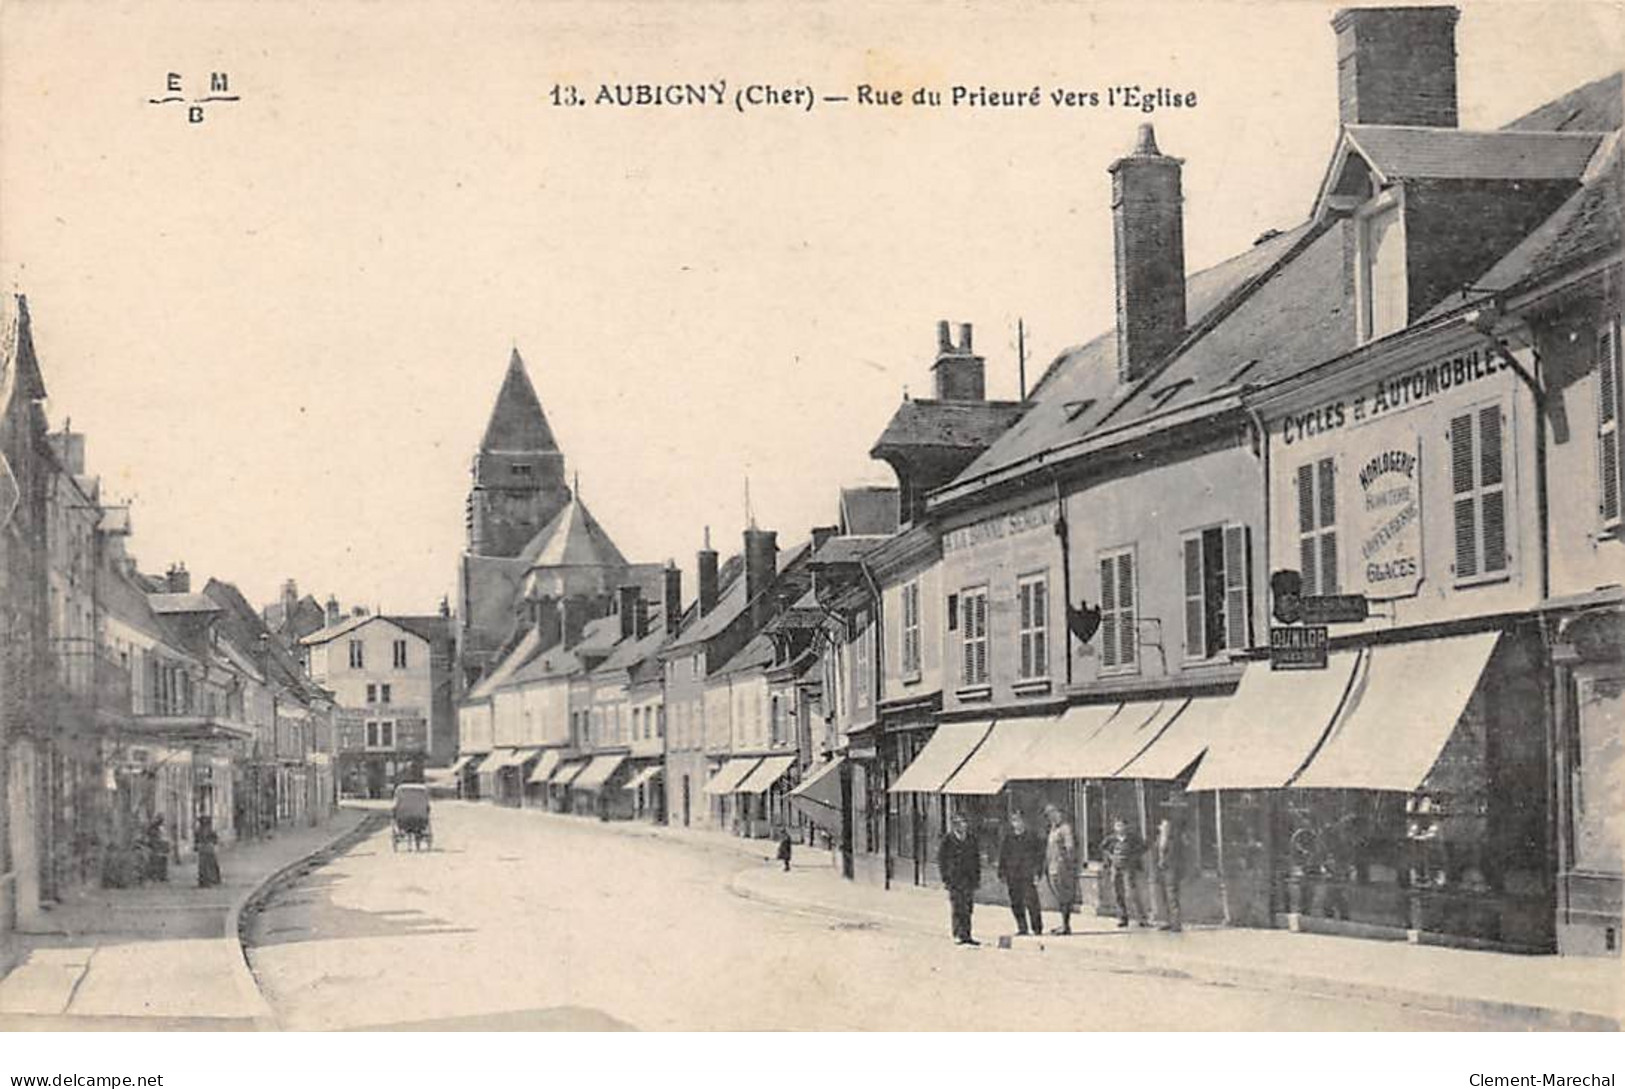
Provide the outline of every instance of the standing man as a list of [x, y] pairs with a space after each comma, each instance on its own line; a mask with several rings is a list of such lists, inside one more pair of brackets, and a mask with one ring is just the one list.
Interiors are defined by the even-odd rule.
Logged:
[[971, 935], [971, 922], [973, 897], [980, 880], [980, 856], [977, 841], [969, 832], [968, 822], [963, 814], [955, 814], [950, 823], [950, 830], [942, 839], [938, 853], [939, 872], [949, 892], [953, 933], [957, 943], [963, 945], [980, 945]]
[[1118, 906], [1120, 929], [1129, 926], [1129, 909], [1131, 896], [1135, 921], [1142, 926], [1148, 926], [1142, 895], [1139, 868], [1145, 852], [1145, 844], [1138, 834], [1130, 831], [1124, 818], [1118, 817], [1113, 820], [1112, 832], [1102, 841], [1102, 851], [1110, 867], [1112, 885]]
[[1061, 926], [1052, 932], [1058, 935], [1071, 934], [1070, 917], [1077, 900], [1077, 852], [1075, 836], [1069, 823], [1057, 805], [1046, 805], [1045, 812], [1049, 826], [1045, 856], [1046, 874], [1062, 918]]
[[1008, 891], [1011, 909], [1020, 935], [1043, 934], [1040, 904], [1035, 882], [1045, 859], [1045, 848], [1038, 836], [1027, 827], [1023, 813], [1019, 809], [1011, 812], [1009, 829], [1001, 844], [997, 870]]
[[1184, 830], [1179, 811], [1184, 804], [1171, 799], [1164, 803], [1156, 834], [1154, 857], [1157, 886], [1161, 896], [1163, 907], [1162, 929], [1176, 933], [1182, 930], [1180, 904], [1180, 883], [1184, 869]]

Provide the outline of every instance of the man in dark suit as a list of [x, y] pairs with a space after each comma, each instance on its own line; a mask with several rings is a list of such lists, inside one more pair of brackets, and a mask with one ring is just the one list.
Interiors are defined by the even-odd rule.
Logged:
[[1007, 887], [1012, 912], [1020, 935], [1043, 933], [1040, 903], [1035, 882], [1038, 874], [1044, 871], [1046, 842], [1029, 829], [1022, 811], [1014, 810], [1010, 817], [1010, 826], [1001, 843], [998, 862], [999, 875]]
[[968, 822], [962, 814], [955, 814], [950, 823], [950, 830], [943, 838], [938, 849], [938, 868], [949, 893], [953, 933], [957, 943], [963, 945], [980, 945], [971, 935], [971, 919], [974, 894], [980, 880], [980, 855], [978, 843], [970, 833]]

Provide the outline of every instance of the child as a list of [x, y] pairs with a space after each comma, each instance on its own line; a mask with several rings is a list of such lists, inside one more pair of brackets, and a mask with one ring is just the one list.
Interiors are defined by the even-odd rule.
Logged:
[[792, 842], [788, 829], [781, 829], [778, 844], [776, 857], [782, 863], [783, 871], [787, 872], [791, 869]]

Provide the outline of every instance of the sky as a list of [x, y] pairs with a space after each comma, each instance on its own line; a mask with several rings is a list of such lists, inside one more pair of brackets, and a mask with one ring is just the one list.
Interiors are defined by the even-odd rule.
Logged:
[[[289, 577], [305, 592], [395, 612], [428, 611], [454, 587], [471, 461], [512, 349], [520, 349], [584, 500], [632, 561], [691, 563], [707, 525], [721, 549], [738, 548], [748, 478], [753, 517], [788, 545], [835, 519], [839, 487], [892, 478], [867, 452], [906, 392], [929, 396], [936, 321], [972, 322], [993, 398], [1017, 396], [1016, 321], [1027, 325], [1029, 384], [1060, 351], [1108, 329], [1114, 317], [1109, 167], [1150, 120], [1163, 150], [1184, 160], [1186, 266], [1194, 272], [1305, 218], [1337, 134], [1333, 6], [1314, 3], [422, 3], [158, 4], [9, 0], [0, 9], [0, 278], [29, 298], [52, 424], [87, 433], [89, 470], [134, 511], [130, 550], [153, 572], [177, 561], [268, 603]], [[1465, 3], [1457, 32], [1462, 126], [1494, 127], [1616, 66], [1625, 49], [1620, 3]], [[731, 96], [751, 84], [852, 96], [863, 83], [880, 89], [1041, 89], [1044, 107], [967, 108], [828, 103], [738, 111]], [[553, 87], [717, 82], [726, 79], [727, 106], [554, 106]], [[1137, 85], [1196, 94], [1188, 108], [1051, 107], [1049, 92]], [[208, 94], [209, 72], [225, 72], [234, 102], [208, 103], [201, 125], [164, 98], [173, 71], [187, 100]]]

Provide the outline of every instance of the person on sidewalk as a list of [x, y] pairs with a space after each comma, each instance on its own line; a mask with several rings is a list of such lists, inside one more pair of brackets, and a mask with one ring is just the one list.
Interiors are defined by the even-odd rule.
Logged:
[[163, 815], [157, 815], [148, 825], [144, 835], [142, 845], [145, 852], [145, 879], [154, 882], [168, 882], [169, 845], [165, 832]]
[[1045, 862], [1045, 847], [1036, 834], [1028, 828], [1024, 815], [1019, 809], [1010, 814], [1009, 827], [999, 849], [998, 872], [1007, 889], [1011, 908], [1020, 935], [1043, 934], [1041, 908], [1035, 881]]
[[1140, 836], [1129, 829], [1126, 820], [1117, 816], [1112, 823], [1112, 832], [1102, 841], [1101, 848], [1110, 871], [1111, 883], [1118, 906], [1119, 928], [1126, 928], [1129, 924], [1131, 898], [1135, 921], [1141, 926], [1148, 926], [1143, 900], [1139, 870], [1146, 848]]
[[1157, 888], [1161, 896], [1163, 915], [1161, 929], [1177, 933], [1181, 931], [1180, 884], [1183, 875], [1185, 852], [1183, 823], [1180, 817], [1183, 803], [1171, 800], [1164, 804], [1156, 835], [1154, 858]]
[[222, 882], [217, 852], [218, 836], [212, 827], [212, 817], [199, 815], [195, 837], [197, 853], [197, 887], [204, 888], [217, 886]]
[[980, 882], [980, 851], [976, 838], [970, 834], [967, 820], [963, 814], [955, 814], [951, 819], [949, 832], [942, 838], [938, 852], [939, 873], [949, 893], [953, 934], [957, 943], [963, 945], [980, 945], [972, 936], [971, 923], [974, 893]]
[[788, 829], [781, 829], [777, 848], [776, 857], [782, 864], [783, 872], [789, 872], [791, 868], [791, 861], [793, 849], [793, 844]]
[[1057, 806], [1051, 804], [1044, 808], [1049, 827], [1045, 851], [1045, 863], [1046, 875], [1061, 915], [1061, 925], [1051, 932], [1057, 935], [1071, 935], [1070, 916], [1077, 902], [1077, 854], [1076, 841], [1070, 824]]

